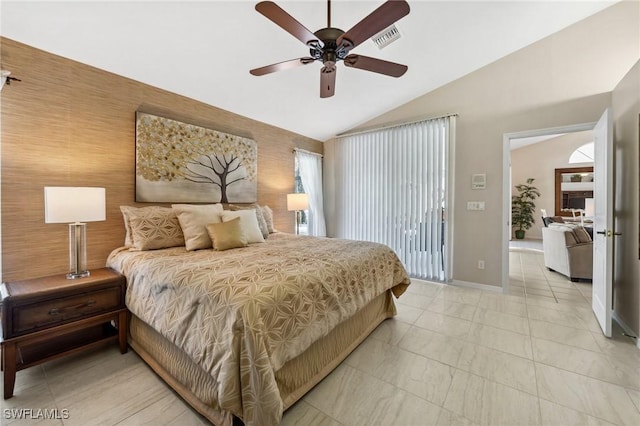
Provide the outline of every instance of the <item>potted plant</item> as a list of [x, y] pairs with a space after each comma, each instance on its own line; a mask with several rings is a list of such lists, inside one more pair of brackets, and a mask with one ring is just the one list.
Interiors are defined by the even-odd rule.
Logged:
[[571, 182], [581, 182], [582, 180], [582, 175], [580, 174], [575, 174], [570, 177]]
[[523, 239], [525, 234], [525, 230], [529, 229], [535, 221], [534, 217], [535, 209], [535, 205], [534, 200], [541, 195], [536, 187], [532, 185], [534, 178], [528, 178], [525, 184], [518, 184], [515, 187], [519, 194], [512, 196], [512, 226], [516, 227], [515, 233], [516, 239]]

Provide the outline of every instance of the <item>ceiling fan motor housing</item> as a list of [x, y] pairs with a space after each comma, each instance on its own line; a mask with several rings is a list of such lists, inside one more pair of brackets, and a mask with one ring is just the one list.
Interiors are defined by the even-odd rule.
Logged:
[[311, 56], [318, 60], [320, 60], [324, 63], [329, 62], [334, 63], [345, 58], [349, 52], [349, 42], [345, 38], [339, 47], [336, 41], [345, 33], [342, 29], [328, 27], [318, 30], [314, 34], [323, 44], [323, 48], [310, 42], [310, 52]]

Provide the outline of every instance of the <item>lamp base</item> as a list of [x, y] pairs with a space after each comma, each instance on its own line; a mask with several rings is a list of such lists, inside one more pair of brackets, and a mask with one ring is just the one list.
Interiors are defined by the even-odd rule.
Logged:
[[86, 277], [90, 275], [87, 267], [86, 252], [86, 224], [77, 222], [69, 224], [69, 271], [67, 275], [67, 279], [76, 279]]
[[86, 270], [88, 271], [74, 272], [69, 272], [66, 276], [67, 279], [75, 279], [84, 278], [90, 276], [90, 271]]

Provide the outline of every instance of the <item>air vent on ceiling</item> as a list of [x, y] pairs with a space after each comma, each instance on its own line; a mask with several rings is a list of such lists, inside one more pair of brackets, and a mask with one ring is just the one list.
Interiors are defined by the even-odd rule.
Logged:
[[378, 48], [381, 49], [387, 46], [401, 37], [400, 31], [398, 29], [395, 24], [394, 24], [373, 36], [371, 39]]

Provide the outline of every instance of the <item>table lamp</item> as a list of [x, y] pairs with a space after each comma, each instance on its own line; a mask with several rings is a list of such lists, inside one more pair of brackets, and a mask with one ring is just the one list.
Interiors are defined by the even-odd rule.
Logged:
[[106, 220], [106, 213], [105, 188], [87, 187], [44, 187], [45, 215], [45, 223], [69, 223], [69, 272], [66, 278], [73, 279], [86, 277], [91, 274], [87, 269], [86, 242], [86, 222]]
[[308, 195], [305, 193], [296, 193], [292, 194], [287, 194], [287, 207], [288, 211], [296, 211], [296, 234], [299, 235], [300, 213], [301, 210], [308, 210]]

